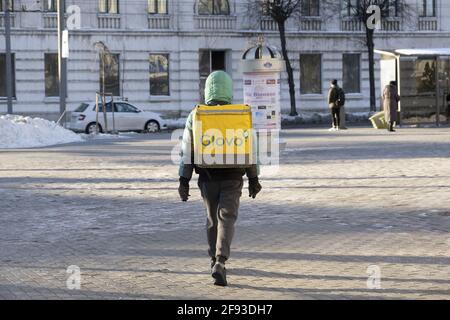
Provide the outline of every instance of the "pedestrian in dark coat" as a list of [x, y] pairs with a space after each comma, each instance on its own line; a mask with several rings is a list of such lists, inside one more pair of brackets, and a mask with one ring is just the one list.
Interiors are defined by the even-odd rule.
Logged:
[[383, 108], [385, 115], [385, 119], [388, 124], [388, 131], [393, 132], [394, 124], [398, 123], [398, 102], [400, 101], [400, 97], [398, 93], [397, 85], [395, 81], [391, 81], [389, 85], [386, 86], [383, 92]]
[[329, 131], [334, 131], [339, 130], [340, 126], [340, 107], [338, 103], [339, 97], [339, 91], [340, 89], [338, 85], [338, 81], [335, 79], [336, 80], [332, 80], [329, 91], [328, 92], [328, 104], [331, 112], [332, 122], [332, 127]]

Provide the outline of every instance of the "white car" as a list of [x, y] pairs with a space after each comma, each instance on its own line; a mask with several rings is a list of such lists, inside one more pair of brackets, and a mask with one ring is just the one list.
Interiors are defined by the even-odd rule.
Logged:
[[[124, 101], [114, 101], [114, 118], [115, 130], [120, 131], [142, 131], [152, 133], [167, 129], [167, 123], [156, 113], [142, 110]], [[95, 102], [90, 102], [88, 103], [83, 103], [71, 113], [70, 121], [67, 126], [68, 129], [77, 132], [91, 133], [96, 132], [96, 106]], [[108, 130], [113, 130], [113, 120], [112, 103], [108, 102], [106, 105]], [[100, 132], [104, 132], [105, 128], [103, 109], [102, 104], [99, 102], [99, 110], [98, 119]]]

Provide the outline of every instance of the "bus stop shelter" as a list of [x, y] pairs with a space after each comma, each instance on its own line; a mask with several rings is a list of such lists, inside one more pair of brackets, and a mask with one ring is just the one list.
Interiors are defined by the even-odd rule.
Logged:
[[397, 81], [401, 98], [400, 105], [400, 122], [403, 124], [435, 124], [438, 126], [444, 124], [449, 124], [450, 118], [450, 48], [442, 48], [438, 49], [408, 49], [386, 50], [376, 50], [375, 52], [381, 55], [380, 62], [380, 73], [381, 88], [383, 88], [393, 80]]

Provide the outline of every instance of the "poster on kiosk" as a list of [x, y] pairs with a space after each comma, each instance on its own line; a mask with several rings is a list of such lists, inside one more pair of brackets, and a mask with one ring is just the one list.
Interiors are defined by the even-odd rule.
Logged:
[[250, 105], [252, 109], [254, 129], [257, 130], [281, 130], [280, 89], [280, 73], [276, 72], [277, 73], [248, 73], [244, 74], [244, 103]]
[[281, 129], [281, 74], [285, 69], [285, 64], [278, 50], [273, 47], [261, 44], [252, 47], [245, 52], [242, 59], [244, 102], [252, 108], [253, 126], [256, 132], [258, 144], [258, 163], [263, 166], [260, 168], [268, 174], [276, 173], [279, 167], [279, 154], [282, 143], [279, 138], [279, 134]]

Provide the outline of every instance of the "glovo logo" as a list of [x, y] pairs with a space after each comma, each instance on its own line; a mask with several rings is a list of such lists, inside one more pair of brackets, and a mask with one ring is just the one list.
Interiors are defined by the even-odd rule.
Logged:
[[249, 130], [238, 130], [236, 131], [232, 131], [233, 134], [227, 134], [226, 138], [219, 134], [215, 134], [209, 135], [204, 133], [201, 140], [204, 147], [241, 147], [246, 144], [248, 140], [250, 135]]

